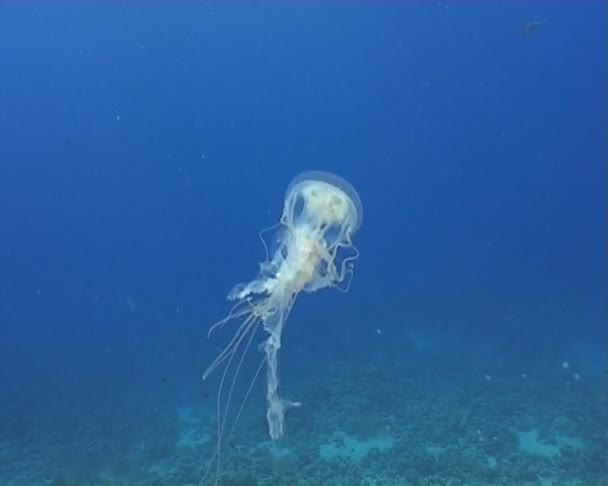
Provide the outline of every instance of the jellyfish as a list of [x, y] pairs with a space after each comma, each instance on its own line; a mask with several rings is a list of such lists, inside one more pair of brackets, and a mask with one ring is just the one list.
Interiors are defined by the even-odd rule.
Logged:
[[357, 192], [347, 181], [338, 176], [326, 172], [310, 171], [296, 176], [288, 187], [280, 220], [273, 228], [273, 250], [270, 254], [263, 238], [266, 249], [266, 260], [261, 263], [258, 275], [251, 281], [236, 285], [227, 297], [235, 303], [228, 315], [210, 328], [209, 334], [226, 323], [235, 320], [241, 323], [228, 343], [203, 374], [204, 380], [219, 366], [224, 365], [217, 402], [218, 414], [218, 457], [227, 415], [222, 416], [222, 394], [228, 371], [239, 349], [244, 348], [236, 366], [227, 395], [226, 408], [230, 402], [239, 370], [256, 331], [261, 327], [266, 334], [260, 348], [263, 352], [263, 356], [237, 415], [237, 420], [254, 383], [261, 370], [266, 367], [266, 416], [269, 435], [272, 440], [280, 439], [285, 433], [284, 417], [287, 409], [301, 404], [282, 399], [279, 392], [278, 353], [281, 347], [282, 331], [298, 295], [303, 292], [312, 292], [332, 286], [348, 292], [355, 262], [359, 254], [351, 239], [362, 223], [362, 206]]

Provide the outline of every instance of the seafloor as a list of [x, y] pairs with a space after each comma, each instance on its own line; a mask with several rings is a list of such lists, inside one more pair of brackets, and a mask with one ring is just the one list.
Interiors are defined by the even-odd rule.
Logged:
[[[303, 404], [287, 414], [287, 438], [271, 444], [267, 439], [261, 384], [249, 399], [229, 444], [222, 451], [219, 484], [239, 486], [258, 485], [481, 485], [606, 486], [606, 377], [584, 378], [560, 368], [490, 376], [465, 363], [433, 361], [433, 367], [409, 369], [396, 363], [337, 363], [322, 372], [294, 378], [288, 391]], [[73, 397], [68, 389], [11, 405], [0, 411], [0, 486], [198, 485], [215, 447], [215, 397], [181, 394], [159, 382], [161, 393], [120, 395], [80, 384], [75, 385]], [[213, 466], [206, 485], [215, 483], [216, 471]], [[233, 400], [238, 403], [244, 390], [238, 389]]]

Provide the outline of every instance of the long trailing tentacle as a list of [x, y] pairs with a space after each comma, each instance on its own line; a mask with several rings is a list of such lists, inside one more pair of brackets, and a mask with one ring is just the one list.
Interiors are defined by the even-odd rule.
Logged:
[[[245, 356], [250, 346], [256, 331], [260, 322], [259, 318], [254, 314], [250, 314], [241, 325], [233, 338], [220, 355], [207, 370], [204, 375], [204, 379], [223, 362], [227, 360], [221, 377], [216, 404], [217, 414], [217, 442], [216, 449], [208, 465], [206, 472], [199, 482], [199, 486], [203, 484], [207, 478], [215, 462], [215, 485], [219, 480], [221, 460], [221, 453], [226, 422], [228, 413], [236, 381]], [[225, 381], [234, 358], [239, 349], [242, 342], [249, 333], [249, 338], [246, 345], [243, 350], [241, 357], [233, 374], [225, 405], [222, 407], [222, 398]], [[233, 424], [232, 428], [237, 424]]]
[[[245, 357], [247, 354], [252, 341], [254, 337], [260, 321], [258, 320], [251, 326], [251, 330], [249, 338], [241, 354], [241, 356], [236, 368], [234, 371], [226, 401], [224, 415], [222, 420], [221, 431], [222, 439], [224, 434], [227, 417], [237, 379]], [[231, 428], [231, 432], [228, 441], [231, 436], [243, 406], [243, 403], [242, 403]], [[249, 393], [257, 377], [257, 373], [249, 387], [244, 400], [246, 400]]]
[[[243, 337], [247, 332], [252, 323], [260, 318], [253, 313], [251, 309], [248, 309], [249, 313], [243, 321], [230, 341], [215, 359], [208, 367], [203, 374], [203, 379], [207, 379], [210, 374], [227, 359], [232, 355]], [[221, 323], [222, 325], [229, 320], [240, 317], [247, 314], [246, 310], [244, 309], [236, 315], [230, 315], [219, 323], [215, 324], [215, 328]]]
[[[221, 452], [223, 441], [225, 426], [236, 381], [245, 356], [248, 350], [260, 320], [256, 318], [251, 320], [246, 329], [236, 343], [223, 372], [218, 392], [217, 406], [218, 424], [217, 432], [218, 436], [217, 440], [216, 463], [216, 481], [219, 480], [221, 461]], [[250, 336], [244, 349], [236, 369], [235, 369], [222, 414], [222, 406], [221, 399], [223, 392], [225, 381], [233, 359], [237, 352], [242, 341], [249, 332]]]
[[243, 399], [239, 408], [227, 439], [226, 440], [227, 444], [230, 441], [233, 434], [236, 426], [244, 409], [246, 403], [261, 371], [265, 362], [265, 355], [260, 361], [260, 363], [253, 378]]
[[211, 326], [207, 334], [207, 337], [210, 338], [214, 331], [219, 328], [223, 327], [226, 323], [230, 321], [251, 313], [251, 303], [247, 300], [240, 300], [233, 305], [226, 317], [218, 321]]

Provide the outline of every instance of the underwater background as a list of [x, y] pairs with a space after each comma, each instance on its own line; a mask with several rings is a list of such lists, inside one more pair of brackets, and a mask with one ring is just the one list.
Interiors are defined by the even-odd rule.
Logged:
[[[523, 2], [509, 6], [476, 2], [290, 2], [88, 3], [2, 2], [0, 17], [0, 485], [209, 485], [606, 485], [606, 130], [606, 2]], [[353, 239], [360, 253], [348, 294], [329, 289], [299, 296], [287, 323], [280, 355], [282, 395], [303, 405], [286, 413], [287, 437], [271, 444], [265, 419], [264, 376], [257, 381], [215, 467], [216, 397], [221, 370], [203, 382], [202, 374], [239, 326], [231, 322], [207, 339], [208, 328], [231, 310], [226, 295], [235, 284], [253, 279], [265, 254], [257, 233], [279, 221], [285, 192], [292, 178], [311, 168], [341, 175], [355, 187], [363, 203], [363, 224]], [[230, 427], [260, 359], [253, 344], [235, 387]]]

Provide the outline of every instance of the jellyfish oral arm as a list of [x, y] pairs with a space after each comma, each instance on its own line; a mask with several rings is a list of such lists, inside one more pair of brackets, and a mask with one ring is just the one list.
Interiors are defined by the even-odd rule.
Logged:
[[[253, 280], [247, 283], [237, 285], [229, 294], [229, 299], [243, 302], [251, 306], [251, 312], [259, 318], [269, 336], [261, 346], [265, 354], [267, 373], [266, 399], [267, 403], [267, 420], [271, 439], [275, 440], [284, 436], [284, 418], [286, 407], [297, 406], [298, 402], [284, 402], [279, 396], [278, 355], [281, 345], [282, 330], [298, 294], [315, 280], [320, 259], [319, 241], [302, 228], [283, 232], [284, 237], [271, 261], [262, 263], [259, 275]], [[324, 281], [322, 285], [317, 282], [317, 289], [327, 285]]]
[[278, 389], [279, 384], [278, 373], [278, 354], [281, 344], [281, 330], [275, 329], [268, 339], [264, 343], [263, 348], [266, 355], [267, 367], [267, 391], [266, 395], [267, 405], [267, 413], [266, 415], [269, 428], [269, 434], [272, 440], [276, 440], [280, 438], [284, 435], [284, 421], [285, 405], [279, 396]]

